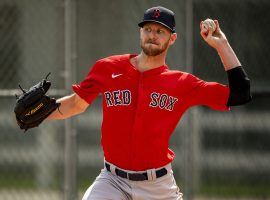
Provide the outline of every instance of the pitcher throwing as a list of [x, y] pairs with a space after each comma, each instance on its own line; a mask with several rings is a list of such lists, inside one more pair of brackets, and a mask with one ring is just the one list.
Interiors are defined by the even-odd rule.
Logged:
[[160, 6], [147, 9], [142, 20], [139, 24], [140, 30], [140, 44], [142, 51], [137, 55], [128, 54], [111, 56], [97, 61], [93, 66], [84, 80], [79, 84], [73, 85], [74, 94], [58, 99], [56, 103], [61, 103], [60, 107], [51, 114], [47, 119], [65, 119], [83, 112], [100, 93], [103, 99], [103, 119], [101, 131], [102, 135], [102, 145], [104, 153], [104, 168], [94, 182], [87, 190], [82, 200], [182, 200], [182, 195], [174, 179], [171, 163], [175, 156], [173, 151], [169, 149], [168, 143], [171, 135], [185, 111], [190, 107], [196, 105], [204, 105], [220, 111], [230, 110], [230, 106], [245, 104], [251, 100], [250, 91], [250, 82], [242, 66], [221, 29], [217, 20], [213, 20], [216, 28], [207, 30], [201, 26], [201, 36], [207, 43], [217, 51], [228, 77], [228, 86], [213, 82], [206, 82], [191, 74], [175, 70], [170, 70], [165, 61], [168, 50], [175, 42], [177, 38], [174, 14], [171, 10]]

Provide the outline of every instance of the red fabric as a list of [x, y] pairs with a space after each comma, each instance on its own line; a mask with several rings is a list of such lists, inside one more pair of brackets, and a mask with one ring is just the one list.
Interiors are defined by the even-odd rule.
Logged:
[[229, 95], [229, 88], [218, 83], [210, 82], [205, 82], [190, 74], [174, 70], [169, 70], [166, 65], [140, 73], [129, 61], [134, 55], [127, 54], [127, 55], [112, 56], [98, 61], [92, 68], [86, 78], [78, 85], [73, 85], [73, 90], [90, 104], [100, 92], [103, 97], [103, 119], [101, 131], [102, 135], [101, 141], [104, 152], [105, 159], [109, 162], [121, 168], [129, 170], [144, 170], [152, 168], [157, 168], [166, 165], [174, 159], [174, 152], [168, 148], [169, 139], [176, 126], [184, 112], [190, 107], [196, 105], [205, 105], [218, 110], [226, 110], [230, 109], [226, 105]]

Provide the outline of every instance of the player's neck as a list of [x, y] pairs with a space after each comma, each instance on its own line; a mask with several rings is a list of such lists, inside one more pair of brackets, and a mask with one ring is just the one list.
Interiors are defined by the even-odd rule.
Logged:
[[131, 62], [135, 68], [139, 70], [141, 72], [156, 68], [161, 66], [165, 65], [166, 52], [165, 54], [165, 52], [157, 56], [148, 56], [142, 52], [140, 54], [132, 59], [131, 58]]

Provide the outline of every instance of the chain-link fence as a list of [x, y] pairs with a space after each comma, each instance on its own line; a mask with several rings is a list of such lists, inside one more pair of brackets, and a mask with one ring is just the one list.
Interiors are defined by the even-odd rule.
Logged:
[[270, 199], [270, 130], [269, 83], [268, 28], [270, 2], [266, 0], [214, 0], [159, 1], [89, 0], [0, 0], [0, 33], [1, 37], [0, 48], [0, 128], [0, 200], [15, 199], [25, 200], [32, 199], [80, 199], [83, 193], [98, 174], [103, 165], [103, 157], [100, 145], [100, 128], [102, 115], [100, 96], [85, 113], [68, 122], [59, 121], [43, 123], [40, 127], [30, 130], [24, 134], [18, 129], [13, 114], [15, 99], [14, 94], [18, 92], [18, 83], [27, 89], [51, 72], [50, 79], [52, 83], [51, 95], [58, 97], [68, 93], [76, 72], [77, 83], [85, 77], [91, 65], [99, 58], [114, 54], [139, 53], [139, 33], [137, 25], [145, 9], [155, 5], [162, 5], [171, 9], [176, 13], [176, 25], [178, 37], [175, 45], [170, 49], [167, 62], [171, 69], [185, 70], [191, 71], [202, 79], [227, 83], [226, 75], [216, 52], [201, 39], [199, 32], [199, 22], [206, 18], [216, 18], [250, 77], [254, 99], [249, 105], [234, 108], [229, 112], [217, 112], [204, 107], [192, 108], [183, 118], [171, 139], [171, 148], [176, 152], [176, 158], [173, 164], [176, 180], [184, 194], [185, 199]]
[[[53, 74], [48, 78], [52, 81], [54, 91], [60, 90], [64, 88], [64, 47], [63, 39], [64, 33], [63, 27], [64, 21], [64, 7], [62, 1], [48, 0], [44, 1], [26, 0], [0, 0], [0, 33], [1, 37], [0, 48], [0, 96], [1, 108], [0, 122], [1, 126], [0, 141], [0, 199], [62, 199], [63, 183], [63, 169], [64, 131], [63, 122], [57, 123], [44, 123], [38, 128], [26, 132], [25, 134], [19, 130], [13, 115], [13, 110], [15, 102], [15, 98], [14, 94], [21, 92], [16, 90], [19, 84], [24, 88], [28, 88], [42, 79], [50, 72]], [[53, 95], [60, 95], [57, 91]]]

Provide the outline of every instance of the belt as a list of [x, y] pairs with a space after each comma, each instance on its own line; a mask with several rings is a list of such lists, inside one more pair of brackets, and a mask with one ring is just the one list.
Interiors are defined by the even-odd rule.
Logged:
[[[118, 168], [115, 168], [115, 174], [120, 177], [128, 179], [134, 181], [140, 181], [149, 180], [147, 172], [135, 173], [130, 173], [122, 170]], [[156, 175], [156, 178], [159, 178], [167, 174], [167, 170], [166, 168], [162, 168], [160, 169], [155, 171]], [[106, 162], [105, 161], [105, 166], [107, 170], [111, 172], [110, 164]]]

